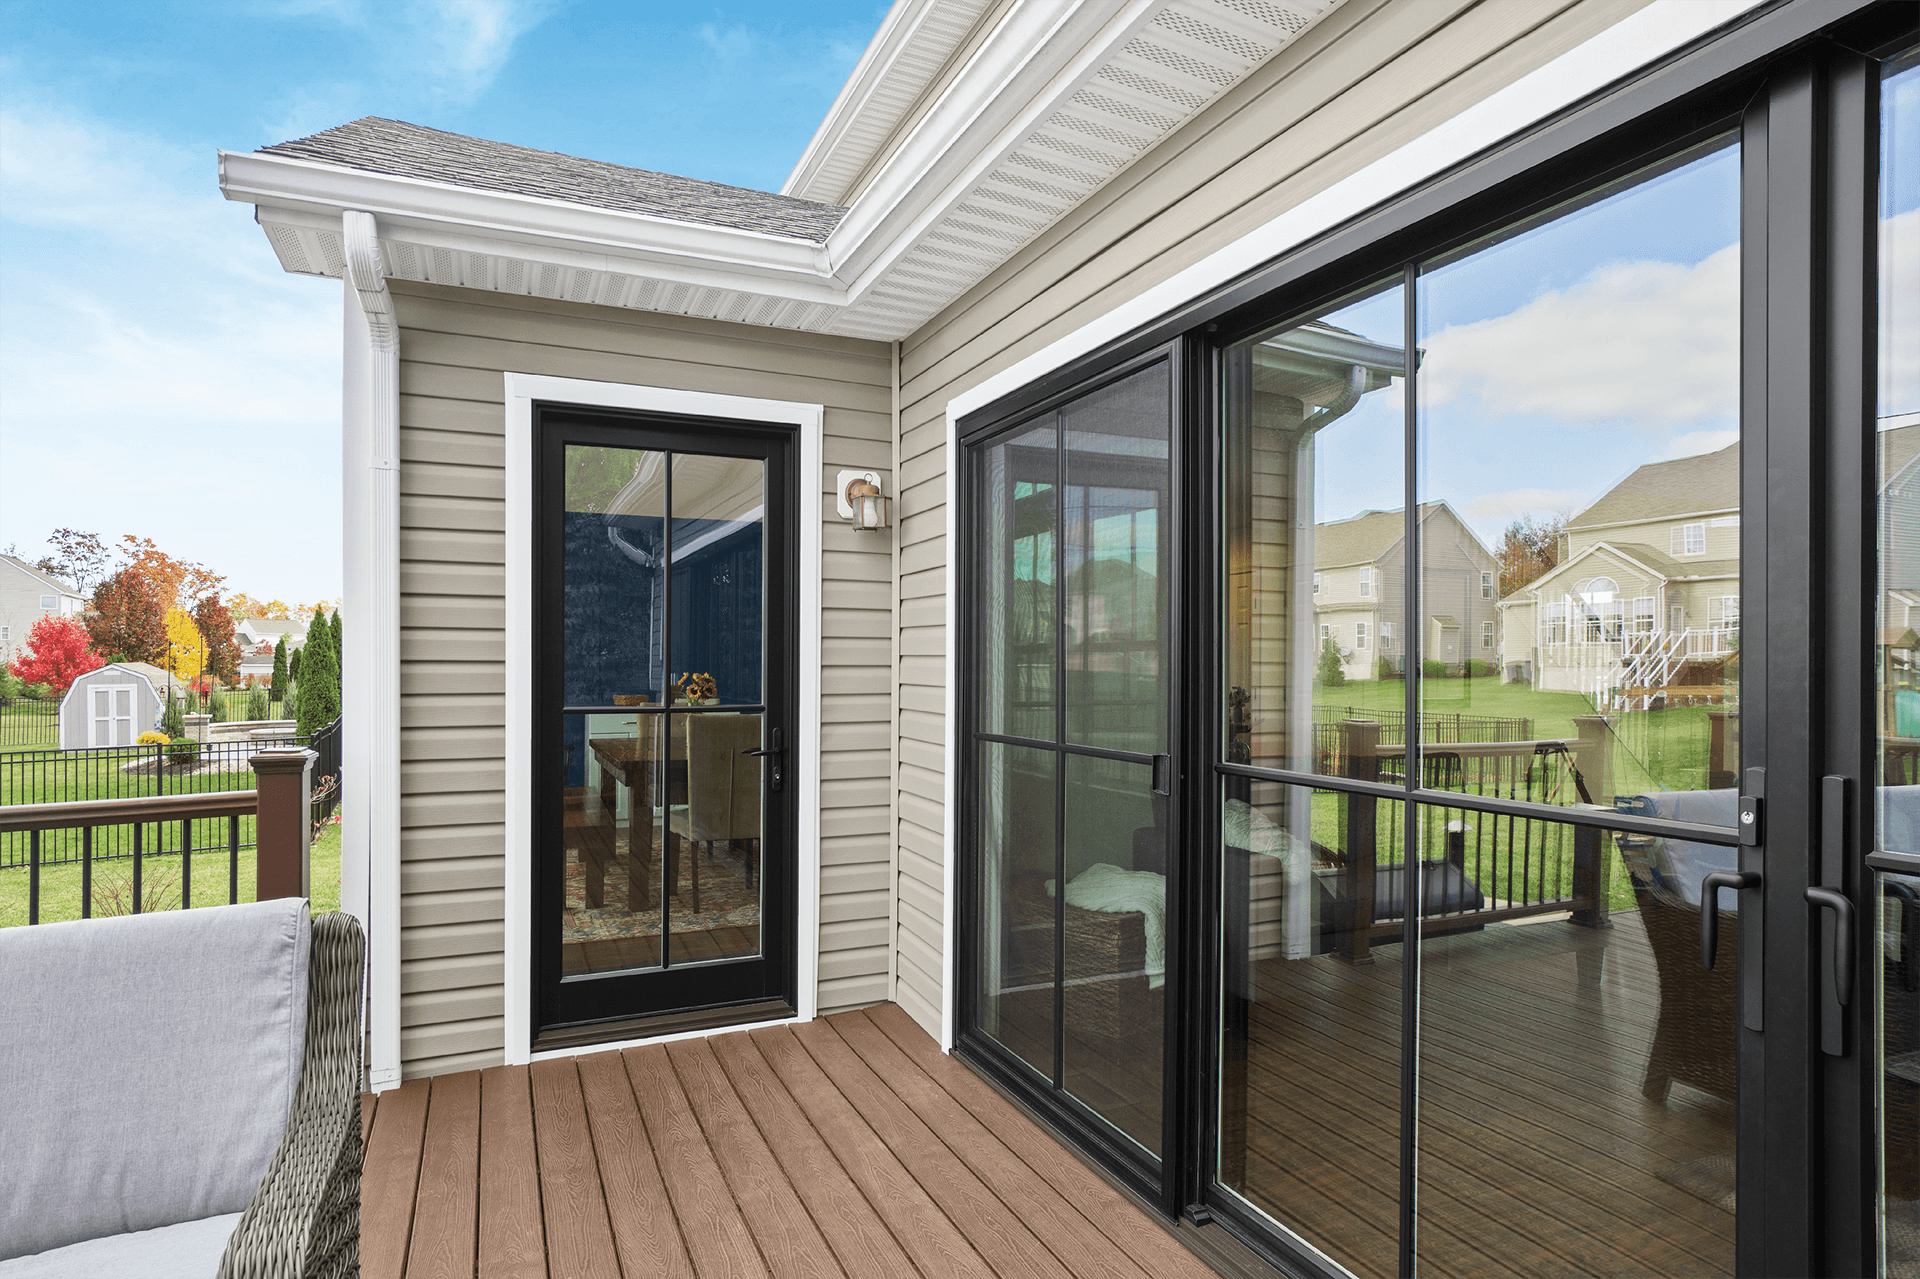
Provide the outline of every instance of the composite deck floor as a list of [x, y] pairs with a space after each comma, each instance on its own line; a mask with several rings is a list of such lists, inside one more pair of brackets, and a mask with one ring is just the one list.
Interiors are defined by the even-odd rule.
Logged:
[[365, 1279], [636, 1279], [640, 1276], [849, 1276], [1005, 1279], [1209, 1279], [1213, 1271], [964, 1066], [946, 1056], [899, 1008], [889, 1005], [812, 1022], [413, 1081], [367, 1102], [361, 1258]]

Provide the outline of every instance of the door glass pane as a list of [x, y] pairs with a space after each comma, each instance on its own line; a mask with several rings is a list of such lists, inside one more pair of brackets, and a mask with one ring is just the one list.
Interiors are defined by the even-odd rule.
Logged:
[[1166, 962], [1166, 799], [1154, 794], [1151, 766], [1073, 755], [1065, 755], [1065, 864], [1068, 888], [1063, 914], [1063, 1088], [1155, 1156], [1161, 1153], [1161, 1094]]
[[[1920, 445], [1920, 152], [1920, 50], [1888, 64], [1883, 89], [1879, 302], [1878, 485], [1879, 616], [1875, 652], [1880, 769], [1879, 844], [1884, 850], [1920, 854], [1920, 637]], [[1882, 1149], [1882, 1275], [1920, 1273], [1920, 993], [1920, 876], [1881, 874], [1879, 941]]]
[[1167, 751], [1167, 565], [1162, 551], [1171, 532], [1166, 519], [1170, 478], [1170, 374], [1164, 361], [1077, 400], [1061, 411], [1065, 443], [1065, 502], [1063, 526], [1065, 708], [1067, 740], [1082, 745], [1150, 754]]
[[1222, 812], [1222, 1017], [1219, 1176], [1222, 1185], [1294, 1232], [1334, 1262], [1361, 1276], [1398, 1272], [1403, 969], [1398, 941], [1355, 931], [1351, 902], [1356, 874], [1373, 873], [1370, 863], [1347, 856], [1351, 848], [1399, 847], [1404, 803], [1227, 777]]
[[759, 459], [675, 453], [672, 470], [672, 631], [668, 671], [677, 696], [695, 702], [750, 706], [762, 702], [764, 602], [765, 463]]
[[760, 951], [763, 758], [745, 753], [763, 747], [763, 715], [722, 712], [670, 715], [670, 758], [682, 767], [685, 784], [672, 793], [664, 867], [660, 874], [672, 965], [757, 955]]
[[[661, 486], [666, 454], [628, 448], [568, 445], [564, 456], [564, 698], [567, 705], [611, 707], [658, 705], [662, 663], [664, 496]], [[563, 844], [566, 858], [561, 942], [563, 978], [658, 966], [660, 917], [654, 891], [660, 823], [652, 798], [655, 772], [652, 745], [660, 721], [637, 710], [563, 714]]]
[[1326, 775], [1376, 776], [1375, 745], [1404, 743], [1406, 629], [1401, 615], [1404, 575], [1403, 289], [1398, 284], [1365, 294], [1313, 319], [1232, 347], [1226, 355], [1224, 499], [1227, 760]]
[[[1419, 283], [1421, 600], [1418, 615], [1425, 784], [1567, 804], [1631, 799], [1645, 811], [1692, 821], [1732, 824], [1738, 759], [1740, 638], [1739, 153], [1729, 141], [1665, 164], [1614, 192], [1516, 228], [1425, 267]], [[1473, 749], [1491, 743], [1532, 743], [1498, 756]]]
[[982, 540], [978, 574], [979, 655], [976, 662], [981, 729], [988, 733], [1051, 741], [1057, 734], [1054, 672], [1056, 664], [1057, 550], [1059, 453], [1051, 414], [1044, 423], [984, 449], [979, 462]]
[[[1548, 822], [1421, 806], [1416, 821], [1424, 902], [1421, 951], [1418, 1249], [1422, 1273], [1723, 1276], [1734, 1273], [1735, 980], [1740, 960], [1733, 894], [1723, 891], [1716, 966], [1701, 968], [1698, 881], [1705, 872], [1737, 866], [1734, 848], [1629, 836]], [[1575, 909], [1547, 914], [1516, 910], [1504, 895], [1534, 876], [1575, 886]], [[1622, 880], [1625, 908], [1594, 906], [1585, 885]]]
[[1056, 908], [1050, 889], [1057, 872], [1056, 806], [1057, 800], [1056, 755], [1051, 751], [984, 741], [978, 748], [979, 986], [980, 1028], [1051, 1082], [1055, 1076]]

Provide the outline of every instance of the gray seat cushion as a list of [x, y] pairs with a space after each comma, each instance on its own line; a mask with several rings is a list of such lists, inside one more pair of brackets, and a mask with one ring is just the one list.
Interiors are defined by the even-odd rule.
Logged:
[[6, 1080], [6, 1104], [0, 1118], [0, 1259], [44, 1252], [78, 1242], [240, 1212], [256, 1191], [286, 1126], [300, 1070], [305, 1024], [309, 920], [304, 900], [279, 901], [0, 930], [0, 1080]]
[[214, 1279], [227, 1242], [242, 1214], [238, 1212], [127, 1234], [88, 1240], [28, 1256], [0, 1262], [1, 1279]]
[[[1682, 840], [1658, 839], [1651, 841], [1649, 860], [1657, 893], [1672, 904], [1698, 910], [1701, 881], [1710, 873], [1736, 871], [1739, 859], [1737, 847]], [[1734, 788], [1706, 791], [1661, 792], [1631, 797], [1621, 802], [1621, 809], [1674, 821], [1733, 828], [1737, 825], [1738, 793]], [[1737, 895], [1732, 889], [1719, 889], [1719, 910], [1737, 911]]]

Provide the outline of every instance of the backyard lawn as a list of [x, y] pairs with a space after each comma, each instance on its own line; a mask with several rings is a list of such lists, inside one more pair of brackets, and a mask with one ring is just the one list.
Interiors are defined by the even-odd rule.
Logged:
[[[311, 848], [310, 865], [312, 907], [315, 914], [339, 909], [341, 826], [329, 822]], [[76, 863], [41, 868], [41, 923], [81, 918], [82, 868]], [[132, 913], [132, 858], [96, 859], [94, 864], [93, 907], [95, 916]], [[143, 911], [177, 909], [180, 905], [181, 857], [176, 854], [142, 857]], [[192, 896], [195, 907], [223, 904], [229, 900], [230, 855], [218, 848], [194, 853], [191, 865]], [[23, 866], [0, 868], [0, 928], [28, 923], [29, 871]], [[239, 854], [239, 900], [253, 901], [255, 878], [255, 851], [244, 848]]]
[[[1608, 715], [1614, 743], [1612, 762], [1615, 794], [1700, 789], [1706, 786], [1710, 731], [1707, 707], [1696, 706]], [[1573, 717], [1595, 713], [1590, 699], [1578, 693], [1537, 690], [1488, 677], [1484, 679], [1430, 679], [1423, 681], [1423, 706], [1428, 712], [1531, 719], [1533, 739], [1573, 739], [1579, 735]], [[1351, 681], [1343, 686], [1316, 688], [1315, 707], [1351, 708], [1361, 716], [1370, 711], [1399, 712], [1404, 707], [1405, 685], [1399, 681]]]
[[58, 749], [58, 717], [47, 710], [50, 704], [28, 701], [14, 701], [0, 707], [0, 752]]

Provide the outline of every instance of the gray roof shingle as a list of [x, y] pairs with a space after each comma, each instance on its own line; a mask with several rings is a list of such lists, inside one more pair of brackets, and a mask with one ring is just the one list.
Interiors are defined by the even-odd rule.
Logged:
[[264, 147], [259, 152], [370, 172], [552, 200], [821, 243], [847, 212], [838, 206], [460, 135], [372, 115], [307, 137]]

